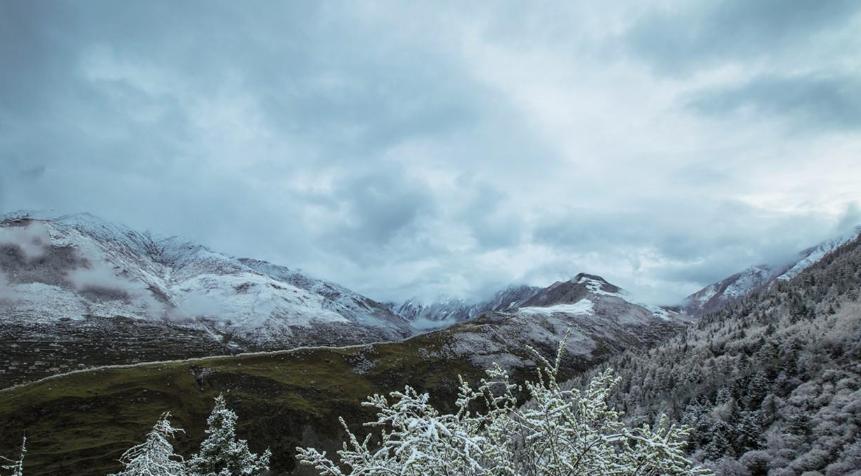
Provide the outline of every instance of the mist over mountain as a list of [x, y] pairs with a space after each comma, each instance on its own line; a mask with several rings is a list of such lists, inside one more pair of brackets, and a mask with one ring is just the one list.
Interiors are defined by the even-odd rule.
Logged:
[[233, 258], [176, 238], [158, 238], [84, 214], [45, 219], [15, 215], [0, 221], [0, 330], [7, 349], [0, 355], [5, 366], [2, 382], [6, 384], [88, 366], [235, 353], [242, 351], [289, 348], [304, 345], [334, 345], [402, 339], [414, 333], [410, 323], [379, 303], [331, 282], [318, 280], [291, 269], [256, 260]]

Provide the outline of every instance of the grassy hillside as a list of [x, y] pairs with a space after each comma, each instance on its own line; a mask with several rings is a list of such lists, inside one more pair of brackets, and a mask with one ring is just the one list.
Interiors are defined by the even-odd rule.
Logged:
[[434, 333], [403, 342], [334, 349], [300, 349], [278, 353], [210, 358], [85, 371], [0, 391], [0, 454], [13, 454], [23, 432], [31, 442], [26, 463], [27, 475], [102, 475], [117, 468], [116, 460], [125, 449], [139, 441], [161, 412], [172, 410], [175, 422], [188, 432], [175, 443], [181, 453], [188, 455], [203, 437], [202, 428], [214, 397], [222, 391], [240, 418], [240, 437], [249, 439], [254, 451], [269, 445], [273, 451], [272, 467], [281, 474], [294, 474], [293, 448], [300, 444], [332, 449], [340, 434], [337, 417], [343, 415], [351, 424], [368, 420], [370, 415], [359, 404], [369, 394], [397, 389], [406, 384], [431, 392], [443, 406], [450, 404], [459, 374], [474, 380], [483, 373], [465, 360], [446, 356], [446, 333]]

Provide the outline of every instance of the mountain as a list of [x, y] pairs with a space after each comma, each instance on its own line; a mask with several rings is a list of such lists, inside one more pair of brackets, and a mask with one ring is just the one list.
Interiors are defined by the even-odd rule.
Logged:
[[851, 231], [836, 238], [824, 241], [815, 246], [802, 250], [791, 262], [779, 264], [763, 264], [752, 266], [715, 283], [709, 285], [685, 298], [680, 307], [690, 315], [700, 315], [717, 310], [729, 303], [749, 294], [753, 291], [769, 285], [777, 281], [786, 281], [791, 279], [807, 268], [816, 263], [829, 253], [843, 245], [856, 239], [861, 233], [861, 225]]
[[0, 376], [1, 384], [91, 365], [110, 364], [293, 347], [301, 345], [333, 345], [401, 339], [413, 333], [409, 323], [383, 305], [339, 285], [310, 277], [298, 271], [257, 260], [234, 258], [176, 238], [157, 238], [83, 214], [41, 219], [24, 216], [8, 216], [0, 222], [0, 338], [10, 345], [0, 356], [5, 371]]
[[415, 327], [421, 329], [431, 329], [443, 327], [475, 318], [486, 312], [515, 312], [519, 307], [549, 305], [550, 303], [561, 304], [573, 303], [590, 293], [608, 296], [613, 295], [632, 304], [649, 309], [653, 313], [662, 317], [669, 317], [669, 309], [635, 302], [618, 287], [607, 282], [599, 276], [581, 273], [571, 280], [557, 282], [546, 288], [524, 285], [515, 285], [496, 292], [492, 298], [474, 303], [468, 303], [460, 299], [443, 300], [426, 304], [414, 298], [399, 305], [389, 305], [394, 312], [410, 322]]
[[788, 267], [784, 266], [775, 269], [765, 264], [752, 266], [738, 273], [732, 275], [720, 281], [711, 284], [685, 298], [682, 304], [682, 308], [691, 315], [699, 315], [716, 310], [733, 301], [748, 294], [754, 290], [773, 282]]
[[662, 413], [693, 428], [690, 448], [695, 459], [713, 467], [718, 475], [857, 475], [861, 462], [861, 296], [861, 237], [833, 247], [841, 239], [811, 249], [797, 274], [780, 273], [772, 285], [760, 287], [734, 301], [731, 305], [706, 315], [684, 332], [645, 351], [626, 351], [611, 358], [605, 365], [615, 369], [620, 379], [615, 402], [634, 422], [649, 422]]
[[[692, 426], [692, 457], [715, 468], [719, 475], [853, 474], [861, 465], [861, 297], [861, 238], [831, 248], [818, 246], [774, 275], [770, 267], [734, 277], [718, 288], [731, 302], [693, 320], [672, 309], [641, 304], [600, 276], [585, 274], [541, 288], [507, 290], [462, 314], [456, 301], [424, 316], [444, 316], [436, 322], [462, 320], [444, 328], [392, 342], [202, 357], [79, 370], [0, 390], [0, 454], [19, 443], [22, 432], [29, 436], [28, 475], [97, 475], [116, 470], [119, 454], [142, 437], [162, 411], [171, 410], [186, 433], [175, 444], [185, 455], [203, 439], [203, 426], [214, 395], [223, 394], [240, 415], [239, 437], [250, 439], [255, 451], [271, 446], [274, 474], [306, 474], [295, 467], [293, 448], [310, 445], [330, 452], [338, 449], [342, 438], [337, 419], [341, 415], [354, 432], [371, 416], [360, 403], [366, 395], [402, 389], [405, 384], [430, 393], [439, 409], [449, 410], [461, 378], [474, 383], [494, 361], [507, 368], [516, 382], [535, 370], [535, 351], [550, 357], [564, 335], [566, 352], [561, 362], [562, 376], [576, 386], [587, 372], [612, 366], [620, 379], [614, 402], [632, 423], [653, 422], [660, 413]], [[82, 354], [126, 355], [133, 349], [142, 361], [160, 354], [165, 360], [205, 341], [224, 347], [250, 345], [257, 334], [212, 315], [182, 316], [184, 290], [214, 289], [213, 295], [245, 295], [259, 285], [220, 284], [223, 276], [249, 276], [333, 302], [326, 307], [350, 315], [371, 308], [369, 323], [345, 317], [356, 330], [398, 328], [408, 322], [384, 306], [333, 285], [264, 262], [234, 259], [173, 240], [118, 232], [112, 226], [92, 245], [112, 257], [112, 263], [141, 263], [110, 268], [112, 279], [92, 280], [93, 256], [80, 244], [101, 233], [88, 217], [47, 221], [30, 220], [0, 228], [0, 259], [5, 273], [1, 300], [31, 285], [65, 296], [66, 292], [96, 311], [106, 306], [133, 306], [142, 289], [132, 277], [150, 273], [168, 283], [182, 282], [204, 274], [214, 287], [164, 285], [157, 301], [179, 310], [165, 317], [123, 316], [46, 317], [33, 313], [29, 320], [10, 315], [0, 327], [0, 369], [14, 373], [22, 362], [45, 361], [56, 365], [43, 374], [60, 372], [54, 343]], [[309, 329], [328, 324], [314, 317], [313, 306], [305, 315]], [[792, 277], [785, 273], [806, 259], [810, 260]], [[113, 275], [133, 284], [118, 290]], [[118, 295], [120, 290], [131, 297], [113, 300], [95, 297]], [[73, 347], [69, 339], [85, 341], [92, 347]], [[421, 312], [406, 315], [415, 323]], [[13, 312], [31, 312], [24, 305]]]
[[621, 289], [600, 277], [581, 273], [570, 280], [557, 282], [545, 288], [536, 290], [521, 303], [504, 311], [488, 311], [471, 320], [449, 328], [453, 348], [461, 352], [477, 366], [489, 366], [493, 361], [504, 365], [531, 366], [530, 357], [522, 358], [517, 350], [531, 347], [552, 355], [562, 336], [567, 335], [566, 355], [577, 362], [577, 367], [586, 367], [625, 349], [646, 347], [662, 340], [685, 328], [686, 323], [678, 313], [667, 309], [633, 302]]
[[492, 298], [475, 303], [469, 303], [460, 299], [449, 299], [426, 304], [417, 299], [411, 299], [400, 304], [392, 304], [390, 309], [407, 320], [417, 329], [432, 329], [444, 327], [476, 317], [486, 311], [504, 311], [513, 309], [530, 297], [541, 290], [542, 288], [524, 285], [516, 285], [496, 292]]
[[650, 347], [683, 330], [687, 324], [670, 311], [650, 309], [627, 300], [622, 290], [596, 276], [578, 275], [574, 279], [536, 290], [527, 306], [484, 312], [472, 319], [396, 342], [336, 347], [320, 347], [82, 370], [0, 390], [0, 426], [7, 431], [0, 433], [0, 451], [17, 443], [20, 432], [26, 432], [29, 442], [28, 475], [58, 474], [97, 475], [116, 470], [120, 453], [144, 434], [161, 412], [172, 409], [177, 423], [189, 432], [175, 443], [185, 454], [203, 438], [203, 426], [213, 398], [222, 392], [240, 416], [240, 437], [273, 450], [272, 468], [275, 474], [310, 474], [295, 468], [294, 447], [311, 445], [331, 452], [339, 449], [341, 438], [337, 416], [343, 416], [354, 431], [363, 431], [359, 423], [370, 419], [370, 410], [359, 403], [368, 395], [402, 389], [404, 385], [430, 392], [439, 408], [447, 409], [455, 399], [460, 377], [474, 383], [494, 361], [504, 366], [518, 382], [534, 371], [536, 356], [531, 348], [550, 358], [565, 335], [567, 352], [560, 364], [565, 378], [572, 377], [626, 349]]
[[522, 350], [531, 347], [553, 354], [562, 336], [569, 334], [566, 353], [583, 367], [628, 348], [641, 348], [663, 339], [686, 327], [685, 316], [670, 309], [636, 302], [623, 290], [599, 276], [581, 273], [569, 280], [556, 282], [547, 287], [515, 286], [499, 291], [489, 300], [469, 305], [458, 299], [422, 305], [412, 299], [392, 309], [418, 328], [431, 329], [445, 328], [439, 332], [446, 334], [454, 352], [462, 355], [476, 366], [489, 366], [494, 362], [513, 367], [529, 366], [533, 364], [531, 355], [524, 355]]

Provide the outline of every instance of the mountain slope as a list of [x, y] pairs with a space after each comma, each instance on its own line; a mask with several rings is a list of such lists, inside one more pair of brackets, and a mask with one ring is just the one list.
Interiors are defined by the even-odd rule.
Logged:
[[502, 312], [496, 311], [487, 312], [474, 319], [451, 328], [454, 345], [476, 365], [487, 366], [493, 362], [516, 366], [528, 366], [533, 362], [521, 360], [510, 349], [520, 349], [530, 346], [547, 353], [553, 352], [561, 336], [567, 335], [566, 356], [586, 366], [602, 360], [625, 349], [646, 347], [667, 338], [686, 326], [678, 314], [664, 309], [630, 302], [621, 289], [594, 275], [579, 274], [571, 280], [557, 283], [535, 292], [518, 307]]
[[[502, 312], [490, 311], [468, 321], [397, 342], [334, 348], [305, 348], [288, 351], [144, 364], [129, 367], [87, 370], [50, 378], [0, 391], [0, 427], [8, 430], [0, 435], [0, 451], [17, 443], [19, 432], [26, 432], [30, 442], [29, 475], [61, 474], [96, 475], [116, 468], [116, 457], [142, 435], [162, 411], [173, 410], [180, 425], [189, 430], [188, 438], [178, 442], [178, 447], [186, 452], [202, 438], [203, 424], [213, 396], [223, 391], [240, 416], [241, 437], [250, 437], [252, 444], [271, 445], [276, 474], [308, 474], [294, 471], [293, 449], [299, 445], [335, 450], [340, 443], [337, 418], [341, 414], [354, 426], [370, 417], [359, 402], [370, 393], [402, 389], [404, 385], [431, 392], [440, 408], [448, 408], [454, 400], [459, 375], [474, 382], [493, 361], [508, 368], [516, 380], [533, 370], [535, 356], [530, 347], [551, 357], [563, 336], [568, 335], [567, 351], [562, 363], [564, 375], [572, 376], [626, 349], [647, 347], [667, 338], [684, 328], [685, 323], [624, 300], [613, 286], [596, 277], [578, 276], [573, 280], [546, 288], [540, 303]], [[563, 287], [571, 292], [556, 294]]]
[[703, 316], [699, 324], [647, 352], [626, 352], [611, 359], [607, 365], [616, 369], [621, 379], [617, 402], [632, 419], [649, 420], [662, 412], [693, 426], [692, 449], [696, 458], [714, 465], [719, 475], [855, 475], [861, 466], [861, 264], [861, 237], [831, 251], [790, 279], [781, 280], [736, 301], [721, 310]]
[[[16, 356], [42, 349], [49, 365], [73, 366], [136, 361], [313, 344], [339, 344], [401, 339], [411, 334], [410, 324], [383, 305], [333, 283], [313, 279], [297, 271], [256, 260], [233, 258], [175, 238], [157, 239], [85, 214], [49, 219], [11, 217], [0, 221], [0, 335], [19, 344]], [[105, 358], [100, 360], [101, 350], [97, 345], [77, 358], [82, 346], [103, 334], [121, 336], [120, 341], [104, 342]], [[8, 367], [32, 362], [14, 360], [3, 352]], [[165, 337], [170, 335], [162, 349], [150, 344]], [[35, 367], [30, 377], [43, 375]]]
[[680, 306], [690, 315], [699, 315], [718, 310], [729, 303], [747, 295], [756, 290], [767, 286], [777, 281], [786, 281], [792, 279], [805, 269], [817, 263], [827, 254], [843, 245], [856, 239], [861, 233], [861, 225], [850, 232], [836, 238], [825, 241], [802, 251], [790, 262], [779, 264], [763, 264], [752, 266], [715, 283], [709, 285], [685, 298]]

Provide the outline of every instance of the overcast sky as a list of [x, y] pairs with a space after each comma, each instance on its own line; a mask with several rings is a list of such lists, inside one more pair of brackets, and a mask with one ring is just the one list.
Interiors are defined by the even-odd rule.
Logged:
[[599, 274], [650, 302], [668, 303], [753, 263], [775, 261], [861, 221], [861, 3], [856, 0], [764, 0], [625, 2], [297, 2], [51, 1], [0, 1], [0, 210], [49, 209], [61, 213], [83, 211], [163, 235], [179, 235], [233, 255], [255, 257], [298, 268], [382, 300], [481, 296], [513, 282], [545, 285], [583, 271]]

